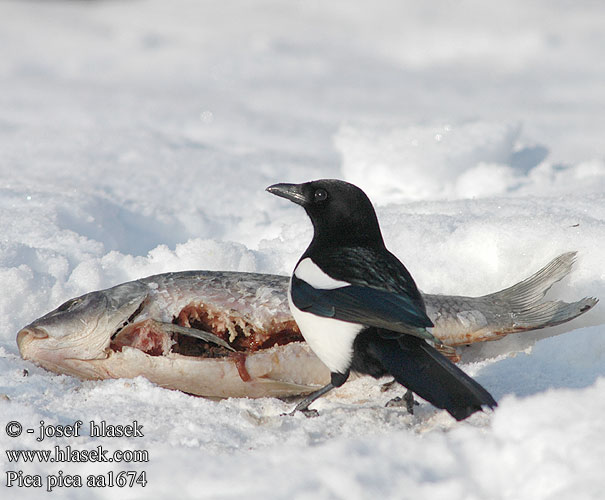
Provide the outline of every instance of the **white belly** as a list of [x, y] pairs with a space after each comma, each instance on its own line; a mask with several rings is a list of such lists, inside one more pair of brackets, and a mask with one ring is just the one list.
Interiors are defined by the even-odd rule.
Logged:
[[345, 373], [350, 366], [352, 360], [354, 339], [364, 326], [354, 323], [345, 322], [331, 318], [325, 318], [297, 309], [292, 302], [289, 290], [288, 297], [291, 312], [303, 336], [310, 347], [317, 356], [332, 372]]

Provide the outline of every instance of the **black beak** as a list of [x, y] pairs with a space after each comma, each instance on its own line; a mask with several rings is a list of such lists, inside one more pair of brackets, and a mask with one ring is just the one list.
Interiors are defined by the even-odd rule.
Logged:
[[266, 191], [283, 198], [285, 198], [299, 205], [304, 206], [307, 204], [307, 200], [302, 191], [302, 185], [300, 184], [279, 183], [270, 186], [266, 188]]

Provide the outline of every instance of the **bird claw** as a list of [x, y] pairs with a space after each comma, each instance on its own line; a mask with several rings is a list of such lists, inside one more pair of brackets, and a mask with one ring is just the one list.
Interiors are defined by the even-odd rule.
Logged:
[[300, 409], [300, 410], [295, 408], [295, 409], [288, 413], [283, 413], [279, 416], [293, 416], [298, 412], [302, 413], [305, 417], [310, 418], [314, 418], [319, 416], [319, 412], [317, 410], [313, 409]]
[[413, 392], [408, 390], [403, 397], [396, 397], [388, 401], [385, 406], [388, 407], [400, 407], [405, 406], [409, 414], [414, 415], [414, 406], [418, 406], [419, 404], [414, 398]]
[[385, 404], [385, 407], [400, 407], [406, 404], [402, 402], [403, 398], [399, 396], [396, 397], [391, 399]]

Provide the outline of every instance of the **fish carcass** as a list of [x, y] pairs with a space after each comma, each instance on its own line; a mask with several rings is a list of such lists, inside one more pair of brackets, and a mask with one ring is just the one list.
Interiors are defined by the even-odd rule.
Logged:
[[[67, 374], [83, 379], [131, 378], [141, 375], [160, 386], [206, 397], [252, 397], [300, 395], [311, 392], [329, 381], [329, 372], [304, 342], [289, 310], [287, 300], [288, 276], [233, 272], [187, 271], [161, 274], [129, 282], [72, 299], [22, 329], [16, 337], [21, 356], [55, 373]], [[444, 354], [456, 359], [456, 346], [497, 339], [512, 333], [548, 327], [568, 321], [592, 308], [598, 299], [587, 298], [571, 303], [541, 300], [551, 286], [570, 272], [576, 252], [569, 252], [556, 258], [535, 274], [510, 288], [480, 297], [469, 297], [423, 294], [428, 314], [435, 325], [431, 332], [444, 344]]]

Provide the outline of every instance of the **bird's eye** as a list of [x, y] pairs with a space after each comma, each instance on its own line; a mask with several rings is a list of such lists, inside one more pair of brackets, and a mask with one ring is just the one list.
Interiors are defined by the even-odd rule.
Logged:
[[326, 190], [322, 188], [320, 188], [315, 191], [314, 196], [314, 202], [320, 202], [324, 201], [328, 198], [328, 194]]

